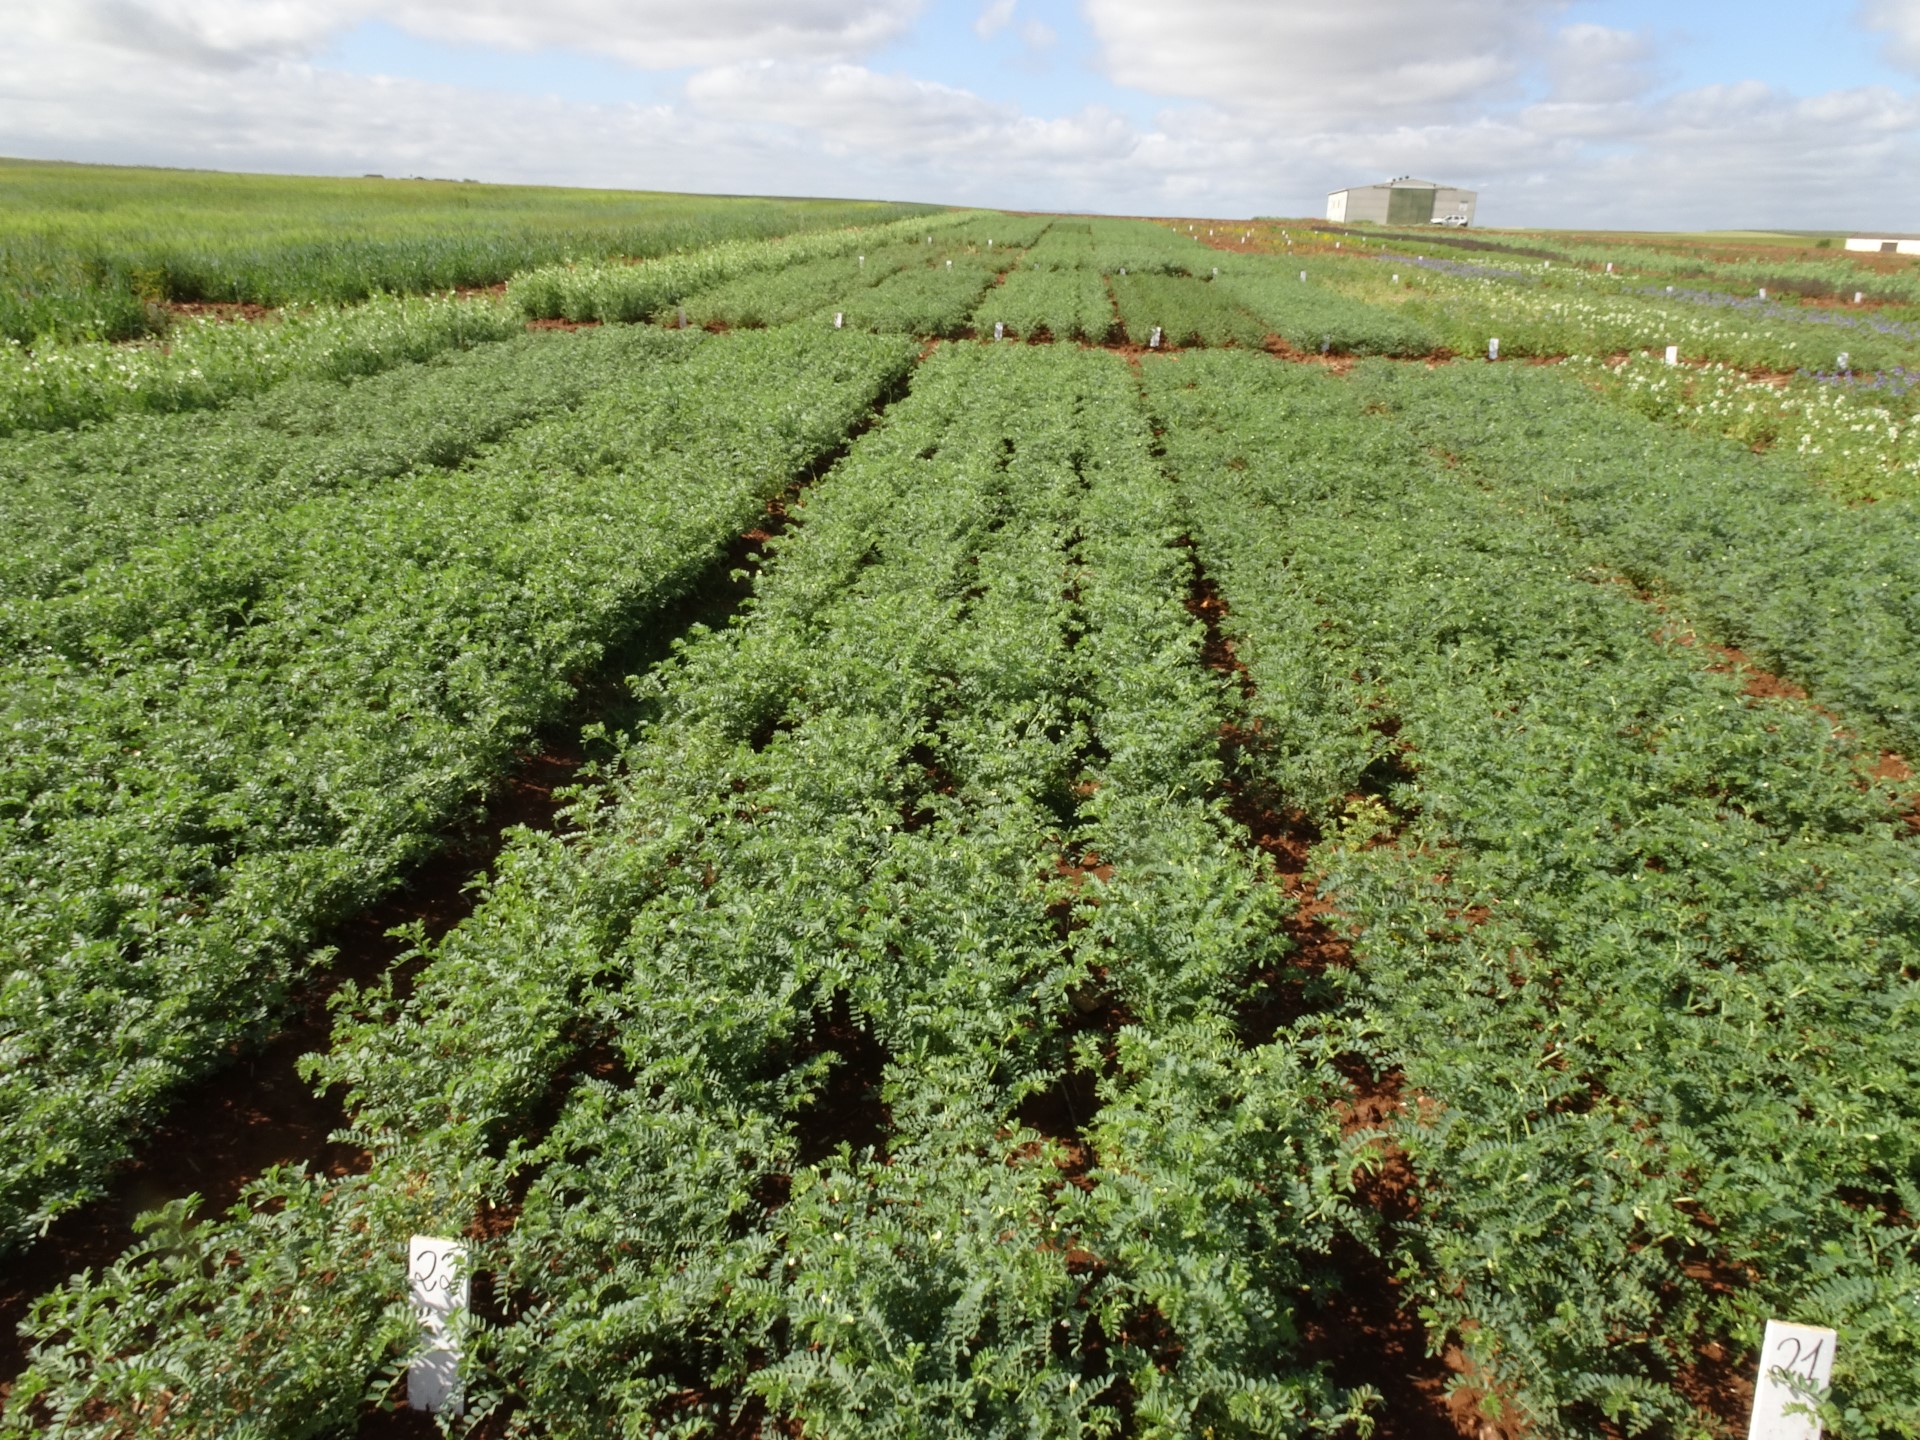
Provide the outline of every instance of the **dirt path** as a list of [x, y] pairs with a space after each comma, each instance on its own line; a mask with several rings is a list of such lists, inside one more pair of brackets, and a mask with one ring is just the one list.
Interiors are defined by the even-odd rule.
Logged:
[[[1338, 1281], [1337, 1291], [1303, 1318], [1303, 1334], [1308, 1358], [1323, 1362], [1343, 1387], [1371, 1386], [1383, 1396], [1373, 1440], [1516, 1440], [1524, 1432], [1486, 1418], [1464, 1351], [1450, 1343], [1439, 1357], [1428, 1354], [1426, 1331], [1383, 1257], [1344, 1236], [1331, 1256]], [[1250, 1046], [1268, 1043], [1289, 1023], [1327, 1007], [1317, 981], [1330, 970], [1353, 967], [1352, 939], [1340, 929], [1336, 902], [1319, 891], [1311, 875], [1312, 853], [1322, 836], [1305, 815], [1279, 808], [1247, 779], [1241, 755], [1266, 743], [1257, 718], [1243, 725], [1230, 721], [1222, 730], [1228, 813], [1245, 828], [1250, 843], [1271, 861], [1280, 884], [1294, 902], [1285, 926], [1293, 948], [1282, 971], [1252, 976], [1251, 998], [1241, 1011], [1242, 1027]], [[1392, 1070], [1377, 1074], [1356, 1056], [1341, 1065], [1351, 1096], [1341, 1104], [1341, 1131], [1350, 1139], [1363, 1136], [1369, 1165], [1355, 1183], [1355, 1196], [1381, 1219], [1381, 1251], [1390, 1250], [1393, 1227], [1414, 1218], [1420, 1207], [1418, 1179], [1402, 1149], [1384, 1130], [1406, 1109], [1404, 1076]], [[1196, 555], [1188, 610], [1205, 625], [1204, 663], [1233, 681], [1244, 703], [1255, 700], [1255, 686], [1226, 629], [1228, 607]]]

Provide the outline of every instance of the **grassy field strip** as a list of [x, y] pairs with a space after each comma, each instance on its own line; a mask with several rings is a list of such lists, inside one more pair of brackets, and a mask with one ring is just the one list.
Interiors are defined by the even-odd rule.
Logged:
[[[1150, 343], [1155, 330], [1160, 330], [1162, 345], [1173, 346], [1236, 344], [1259, 349], [1271, 327], [1233, 302], [1222, 289], [1190, 275], [1147, 273], [1112, 274], [1110, 281], [1128, 342], [1142, 347]], [[1197, 265], [1204, 256], [1195, 256], [1193, 262]]]
[[1920, 501], [1905, 498], [1862, 507], [1836, 506], [1790, 457], [1756, 457], [1727, 442], [1685, 434], [1621, 409], [1566, 376], [1529, 367], [1456, 366], [1420, 375], [1417, 384], [1385, 368], [1355, 372], [1355, 388], [1431, 451], [1454, 456], [1466, 476], [1560, 529], [1569, 553], [1604, 574], [1620, 574], [1670, 600], [1712, 639], [1748, 651], [1766, 667], [1803, 685], [1870, 742], [1914, 756], [1920, 749], [1920, 558], [1912, 539], [1920, 527]]
[[[255, 1207], [189, 1233], [171, 1216], [151, 1252], [45, 1302], [41, 1361], [18, 1390], [11, 1419], [37, 1400], [98, 1435], [165, 1398], [175, 1425], [228, 1414], [256, 1364], [274, 1377], [252, 1414], [275, 1434], [306, 1435], [353, 1423], [369, 1375], [393, 1375], [410, 1325], [399, 1302], [404, 1235], [472, 1228], [501, 1309], [475, 1342], [475, 1396], [542, 1434], [707, 1433], [735, 1408], [837, 1431], [889, 1416], [950, 1416], [969, 1433], [1076, 1434], [1121, 1423], [1136, 1435], [1332, 1433], [1362, 1404], [1285, 1355], [1298, 1343], [1293, 1310], [1348, 1207], [1326, 1058], [1286, 1043], [1245, 1050], [1233, 1018], [1246, 975], [1274, 954], [1277, 897], [1217, 806], [1219, 684], [1200, 667], [1176, 509], [1152, 462], [1131, 376], [1109, 356], [965, 346], [938, 351], [902, 404], [815, 488], [740, 624], [692, 639], [647, 685], [656, 711], [567, 841], [529, 835], [509, 852], [482, 908], [436, 948], [409, 999], [375, 991], [349, 1002], [321, 1076], [349, 1084], [374, 1173], [330, 1187], [283, 1174], [254, 1187]], [[229, 1249], [261, 1262], [223, 1270]]]
[[762, 199], [367, 178], [298, 178], [0, 160], [0, 336], [30, 344], [47, 338], [125, 340], [166, 327], [168, 302], [257, 304], [352, 303], [380, 294], [412, 294], [490, 286], [532, 266], [563, 260], [654, 257], [718, 243], [886, 221], [931, 208], [868, 202]]
[[153, 1107], [269, 1020], [322, 930], [389, 889], [486, 790], [608, 650], [686, 592], [767, 501], [857, 425], [912, 360], [909, 342], [772, 331], [721, 340], [655, 335], [658, 363], [641, 364], [571, 413], [525, 427], [472, 466], [391, 482], [372, 495], [315, 498], [273, 514], [210, 521], [92, 573], [88, 590], [44, 605], [33, 644], [0, 674], [6, 705], [0, 931], [15, 962], [4, 988], [4, 1231], [12, 1244], [89, 1193]]
[[1145, 222], [1102, 221], [1047, 233], [974, 313], [973, 329], [985, 336], [1000, 322], [1016, 337], [1104, 343], [1121, 338], [1135, 346], [1147, 346], [1156, 328], [1165, 347], [1220, 346], [1262, 347], [1273, 333], [1305, 353], [1429, 355], [1441, 349], [1438, 336], [1388, 307], [1353, 300], [1321, 284], [1302, 285], [1285, 259], [1219, 252]]
[[120, 416], [86, 429], [17, 435], [0, 443], [0, 630], [22, 628], [7, 616], [17, 604], [88, 584], [83, 572], [183, 527], [242, 514], [261, 516], [312, 498], [363, 494], [416, 469], [457, 467], [516, 428], [578, 403], [660, 348], [641, 332], [530, 335], [443, 354], [363, 378], [290, 380], [214, 413]]
[[954, 257], [951, 269], [938, 258], [921, 267], [899, 271], [876, 287], [854, 295], [844, 307], [844, 323], [852, 328], [876, 332], [955, 338], [965, 333], [979, 299], [1017, 258], [1018, 252], [1009, 247], [1005, 251], [979, 251]]
[[1635, 1433], [1692, 1423], [1698, 1399], [1730, 1422], [1763, 1318], [1783, 1314], [1840, 1328], [1848, 1424], [1866, 1434], [1904, 1423], [1920, 1353], [1914, 1174], [1915, 842], [1819, 716], [1793, 704], [1750, 702], [1700, 654], [1659, 644], [1628, 593], [1582, 579], [1580, 553], [1551, 523], [1467, 485], [1363, 405], [1365, 393], [1309, 371], [1211, 353], [1148, 366], [1149, 387], [1194, 516], [1202, 556], [1228, 598], [1272, 742], [1255, 757], [1271, 784], [1329, 827], [1317, 874], [1357, 932], [1345, 996], [1355, 1035], [1429, 1101], [1393, 1126], [1421, 1178], [1422, 1208], [1401, 1231], [1397, 1259], [1437, 1340], [1451, 1334], [1518, 1395], [1541, 1435], [1590, 1434], [1603, 1416]]
[[995, 324], [1004, 325], [1008, 336], [1025, 340], [1081, 341], [1096, 344], [1108, 342], [1115, 334], [1111, 296], [1098, 268], [1047, 268], [1034, 263], [1041, 250], [1028, 251], [1026, 263], [1009, 273], [1004, 283], [988, 292], [974, 313], [973, 326], [978, 335], [991, 336]]
[[[1375, 355], [1436, 360], [1484, 355], [1489, 338], [1500, 337], [1503, 356], [1571, 361], [1595, 387], [1625, 407], [1694, 430], [1721, 434], [1759, 450], [1780, 449], [1801, 462], [1829, 493], [1841, 499], [1890, 499], [1920, 495], [1920, 404], [1899, 372], [1839, 384], [1817, 379], [1794, 379], [1717, 360], [1667, 367], [1658, 354], [1635, 352], [1620, 335], [1625, 360], [1596, 358], [1614, 353], [1590, 350], [1597, 332], [1557, 319], [1526, 330], [1456, 314], [1450, 326], [1423, 320], [1409, 302], [1429, 280], [1408, 265], [1398, 288], [1372, 273], [1373, 258], [1362, 265], [1315, 252], [1311, 258], [1206, 248], [1142, 224], [1143, 238], [1161, 249], [1160, 269], [1119, 278], [1112, 253], [1096, 249], [1090, 234], [1070, 234], [1075, 244], [1040, 245], [975, 314], [974, 330], [985, 336], [999, 320], [1015, 338], [1073, 339], [1101, 345], [1121, 338], [1102, 306], [1099, 272], [1115, 275], [1116, 292], [1152, 295], [1132, 302], [1125, 338], [1144, 345], [1157, 324], [1167, 346], [1196, 344], [1257, 346], [1270, 335], [1284, 341], [1291, 357]], [[1178, 277], [1208, 275], [1218, 265], [1217, 292], [1201, 292]], [[1643, 301], [1622, 295], [1624, 313]], [[1143, 257], [1138, 242], [1130, 256], [1138, 264]], [[1187, 317], [1182, 305], [1201, 307]]]
[[1733, 296], [1754, 297], [1760, 287], [1788, 301], [1828, 299], [1850, 303], [1860, 293], [1868, 306], [1920, 307], [1920, 268], [1904, 265], [1891, 269], [1835, 251], [1831, 236], [1825, 248], [1807, 239], [1735, 232], [1691, 236], [1628, 234], [1609, 237], [1551, 232], [1478, 232], [1470, 236], [1418, 231], [1374, 230], [1365, 237], [1373, 245], [1517, 268], [1529, 261], [1550, 259], [1557, 274], [1565, 265], [1603, 276], [1609, 263], [1620, 280], [1672, 282], [1683, 288], [1709, 289]]

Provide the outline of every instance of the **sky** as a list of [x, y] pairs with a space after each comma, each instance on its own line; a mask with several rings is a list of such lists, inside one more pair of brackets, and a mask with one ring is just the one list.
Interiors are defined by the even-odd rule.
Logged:
[[0, 156], [310, 174], [377, 174], [722, 193], [846, 196], [1045, 210], [1226, 217], [1319, 215], [1329, 191], [1407, 174], [1479, 190], [1479, 224], [1545, 227], [1920, 230], [1920, 0], [694, 0], [0, 0], [9, 38], [0, 52]]

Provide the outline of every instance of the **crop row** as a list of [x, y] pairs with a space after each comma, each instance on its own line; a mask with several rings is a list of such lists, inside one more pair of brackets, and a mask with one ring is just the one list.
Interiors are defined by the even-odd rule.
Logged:
[[589, 335], [531, 335], [445, 353], [369, 376], [290, 380], [211, 413], [122, 415], [86, 428], [17, 435], [0, 442], [0, 633], [13, 634], [12, 605], [84, 583], [83, 572], [182, 527], [236, 514], [262, 515], [316, 496], [358, 494], [416, 469], [453, 467], [512, 430], [577, 402], [659, 351], [652, 341], [626, 331]]
[[724, 243], [639, 264], [546, 265], [515, 276], [507, 287], [508, 301], [528, 318], [566, 319], [570, 321], [635, 322], [661, 317], [692, 295], [739, 278], [817, 260], [887, 249], [891, 246], [944, 235], [973, 218], [965, 211], [899, 221], [864, 229], [808, 233], [771, 241]]
[[[1583, 243], [1575, 236], [1524, 234], [1476, 234], [1469, 243], [1487, 262], [1513, 264], [1516, 257], [1553, 259], [1604, 274], [1610, 264], [1615, 275], [1716, 291], [1751, 298], [1762, 288], [1793, 303], [1805, 299], [1829, 299], [1850, 302], [1857, 293], [1876, 305], [1898, 304], [1903, 311], [1920, 305], [1920, 277], [1910, 268], [1888, 271], [1869, 267], [1852, 256], [1817, 247], [1790, 249], [1768, 244], [1756, 245], [1745, 258], [1725, 254], [1726, 240], [1716, 251], [1692, 248], [1657, 236], [1626, 243]], [[1466, 237], [1385, 231], [1386, 243], [1398, 249], [1413, 247], [1457, 255]], [[1806, 306], [1810, 315], [1825, 307]]]
[[78, 1434], [118, 1435], [164, 1415], [184, 1433], [218, 1431], [243, 1407], [264, 1431], [297, 1437], [346, 1427], [404, 1363], [412, 1322], [401, 1302], [406, 1235], [468, 1232], [494, 1301], [466, 1333], [470, 1403], [512, 1434], [712, 1433], [729, 1413], [777, 1415], [813, 1434], [1315, 1434], [1347, 1426], [1370, 1397], [1340, 1392], [1299, 1355], [1302, 1295], [1327, 1283], [1320, 1257], [1354, 1216], [1324, 1047], [1243, 1044], [1234, 1017], [1251, 973], [1278, 961], [1283, 901], [1219, 809], [1221, 686], [1201, 667], [1178, 506], [1157, 471], [1133, 379], [1117, 359], [1065, 349], [947, 347], [921, 366], [912, 391], [808, 497], [735, 625], [696, 633], [639, 688], [652, 714], [564, 837], [526, 835], [509, 848], [479, 910], [434, 946], [408, 995], [384, 986], [349, 995], [318, 1079], [345, 1086], [372, 1172], [336, 1183], [276, 1172], [227, 1217], [189, 1228], [174, 1206], [139, 1253], [42, 1301], [36, 1364], [15, 1390], [7, 1423], [59, 1416]]
[[0, 437], [23, 431], [67, 428], [129, 412], [150, 413], [212, 408], [294, 377], [337, 379], [378, 373], [396, 365], [519, 334], [521, 318], [499, 304], [482, 301], [378, 298], [352, 307], [314, 307], [287, 311], [271, 323], [229, 324], [199, 320], [175, 326], [164, 345], [123, 345], [94, 341], [38, 345], [30, 352], [11, 340], [0, 344]]
[[[1913, 345], [1872, 334], [1863, 341], [1832, 331], [1816, 346], [1804, 320], [1833, 316], [1834, 311], [1773, 307], [1746, 324], [1702, 315], [1686, 301], [1639, 294], [1624, 270], [1619, 278], [1557, 269], [1525, 272], [1470, 265], [1428, 256], [1416, 270], [1413, 257], [1386, 255], [1376, 269], [1320, 258], [1309, 262], [1309, 274], [1349, 296], [1377, 301], [1433, 346], [1480, 354], [1497, 337], [1502, 356], [1570, 356], [1628, 408], [1760, 448], [1787, 446], [1830, 491], [1844, 498], [1882, 498], [1913, 493], [1920, 464], [1914, 460]], [[1694, 365], [1663, 366], [1659, 352], [1670, 342]], [[1343, 349], [1330, 326], [1331, 349]], [[1776, 372], [1799, 367], [1791, 379]], [[1402, 347], [1379, 353], [1415, 353]]]
[[1784, 384], [1750, 378], [1729, 366], [1673, 367], [1644, 355], [1612, 362], [1590, 361], [1582, 367], [1601, 389], [1638, 412], [1693, 430], [1722, 435], [1756, 449], [1783, 451], [1800, 462], [1828, 493], [1846, 501], [1920, 496], [1920, 377], [1897, 373], [1857, 380], [1842, 373]]
[[1003, 325], [1008, 333], [1018, 338], [1104, 343], [1117, 331], [1113, 302], [1104, 277], [1097, 268], [1036, 268], [1028, 263], [1008, 273], [1003, 283], [990, 290], [975, 314], [973, 323], [977, 334], [991, 334], [995, 324]]
[[1134, 345], [1148, 345], [1157, 328], [1164, 346], [1261, 346], [1274, 334], [1300, 351], [1342, 354], [1428, 355], [1443, 347], [1438, 334], [1392, 309], [1351, 298], [1321, 283], [1302, 283], [1290, 261], [1276, 257], [1222, 253], [1144, 222], [1100, 221], [1076, 230], [1050, 230], [976, 312], [973, 327], [983, 335], [999, 322], [1018, 336], [1102, 342], [1122, 333]]
[[1759, 456], [1713, 437], [1678, 433], [1591, 393], [1571, 377], [1535, 367], [1468, 365], [1413, 377], [1382, 370], [1355, 377], [1361, 392], [1411, 429], [1426, 448], [1455, 456], [1465, 471], [1515, 506], [1525, 506], [1554, 521], [1582, 563], [1667, 596], [1721, 643], [1738, 646], [1840, 710], [1869, 739], [1912, 755], [1920, 749], [1920, 562], [1912, 544], [1917, 502], [1905, 498], [1857, 508], [1838, 505], [1812, 485], [1794, 456]]
[[912, 348], [900, 341], [774, 331], [716, 341], [661, 333], [623, 345], [625, 366], [576, 407], [519, 429], [456, 470], [421, 469], [367, 491], [312, 494], [281, 509], [236, 511], [174, 530], [88, 571], [80, 589], [9, 609], [15, 653], [0, 674], [6, 724], [0, 759], [0, 943], [11, 958], [0, 1003], [1, 1234], [13, 1245], [87, 1195], [165, 1098], [269, 1022], [325, 928], [390, 889], [487, 790], [613, 644], [684, 595], [767, 500], [845, 436], [906, 369]]
[[922, 267], [928, 262], [928, 248], [920, 244], [897, 243], [856, 254], [838, 254], [787, 265], [775, 270], [750, 272], [691, 296], [682, 307], [693, 325], [732, 328], [751, 328], [795, 322], [829, 312], [853, 296], [910, 267]]
[[[1503, 353], [1530, 356], [1583, 355], [1601, 357], [1677, 346], [1683, 358], [1724, 362], [1749, 371], [1789, 372], [1829, 367], [1845, 351], [1856, 370], [1877, 371], [1920, 362], [1920, 343], [1870, 327], [1840, 329], [1811, 325], [1802, 312], [1777, 306], [1748, 311], [1703, 307], [1680, 295], [1646, 294], [1625, 278], [1561, 267], [1514, 272], [1388, 252], [1360, 265], [1351, 260], [1322, 258], [1308, 268], [1355, 298], [1399, 303], [1409, 317], [1441, 335], [1449, 348], [1462, 353], [1484, 352], [1489, 338], [1499, 337]], [[1402, 275], [1400, 287], [1391, 283], [1394, 272]]]
[[[1590, 553], [1537, 498], [1543, 439], [1516, 403], [1518, 380], [1432, 384], [1432, 415], [1456, 410], [1480, 383], [1498, 385], [1516, 437], [1512, 458], [1449, 445], [1464, 475], [1377, 411], [1409, 384], [1397, 375], [1347, 387], [1314, 372], [1221, 353], [1149, 365], [1146, 379], [1205, 563], [1217, 577], [1264, 722], [1252, 761], [1272, 790], [1325, 828], [1314, 874], [1353, 931], [1353, 970], [1329, 976], [1354, 1045], [1402, 1076], [1409, 1105], [1391, 1128], [1419, 1176], [1418, 1212], [1398, 1229], [1397, 1258], [1437, 1347], [1454, 1338], [1540, 1435], [1687, 1433], [1713, 1423], [1691, 1401], [1713, 1398], [1713, 1363], [1750, 1374], [1763, 1320], [1775, 1316], [1836, 1327], [1841, 1335], [1830, 1421], [1855, 1437], [1909, 1434], [1920, 1364], [1916, 1213], [1916, 840], [1823, 717], [1796, 702], [1753, 700], [1701, 650], [1661, 642], [1649, 608], [1586, 571]], [[1682, 547], [1671, 495], [1648, 499]], [[1506, 472], [1513, 488], [1461, 483]]]

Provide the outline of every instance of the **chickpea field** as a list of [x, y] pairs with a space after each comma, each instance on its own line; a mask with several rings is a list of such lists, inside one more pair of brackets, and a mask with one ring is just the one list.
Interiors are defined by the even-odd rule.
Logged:
[[[1797, 1394], [1837, 1440], [1920, 1437], [1920, 331], [1920, 270], [1799, 247], [1740, 257], [1702, 241], [1040, 216], [782, 201], [704, 215], [680, 197], [632, 255], [446, 240], [511, 276], [491, 290], [351, 279], [307, 248], [258, 316], [142, 315], [109, 334], [76, 321], [89, 270], [44, 237], [0, 265], [59, 274], [0, 356], [0, 1437], [1274, 1437], [1732, 1440], [1747, 1433], [1769, 1320], [1832, 1330], [1831, 1379]], [[460, 1404], [410, 1411], [409, 1371], [427, 1342], [409, 1289], [411, 1236], [458, 1242], [466, 1294], [449, 1319]]]

